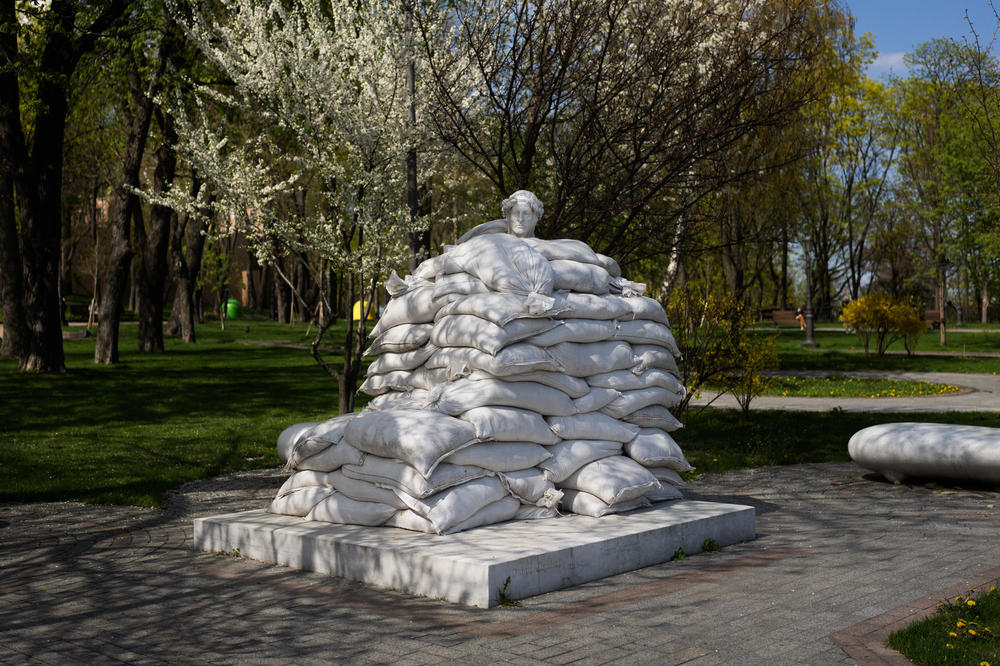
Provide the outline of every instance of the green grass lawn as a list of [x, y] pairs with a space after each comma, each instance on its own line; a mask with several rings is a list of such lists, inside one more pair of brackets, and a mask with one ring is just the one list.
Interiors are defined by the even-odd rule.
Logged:
[[[68, 373], [60, 376], [23, 374], [9, 358], [0, 360], [0, 501], [74, 500], [160, 506], [164, 491], [190, 480], [241, 470], [279, 465], [275, 450], [276, 436], [289, 424], [332, 417], [337, 412], [337, 385], [308, 356], [305, 327], [242, 319], [230, 321], [224, 333], [215, 322], [198, 327], [199, 342], [189, 346], [169, 337], [165, 354], [136, 353], [135, 324], [122, 325], [121, 365], [97, 366], [92, 362], [94, 338], [65, 341]], [[691, 409], [681, 417], [688, 426], [676, 438], [699, 472], [806, 462], [847, 461], [846, 443], [854, 432], [869, 425], [896, 420], [921, 420], [996, 426], [996, 415], [965, 414], [875, 415], [835, 413], [794, 413], [753, 411], [748, 422], [738, 412]], [[821, 359], [839, 369], [871, 369], [890, 361], [901, 367], [921, 359], [893, 358], [877, 359], [825, 349], [818, 352], [802, 351], [798, 330], [788, 332], [780, 351], [785, 368], [798, 357]], [[954, 370], [964, 362], [960, 359], [940, 359], [940, 369]], [[330, 354], [342, 339], [342, 327], [330, 332]], [[825, 334], [849, 344], [849, 335]]]
[[[840, 375], [832, 375], [823, 377], [805, 376], [767, 376], [767, 387], [760, 395], [790, 397], [909, 397], [939, 395], [958, 392], [961, 388], [953, 385], [932, 383], [925, 381], [898, 380], [878, 377], [855, 377]], [[714, 391], [721, 391], [725, 389], [721, 384], [709, 383], [703, 388]]]
[[198, 327], [199, 342], [190, 346], [169, 338], [165, 354], [136, 353], [135, 325], [122, 325], [121, 365], [100, 367], [93, 363], [93, 338], [65, 342], [67, 373], [61, 376], [21, 374], [10, 359], [0, 359], [0, 420], [0, 500], [77, 500], [158, 506], [164, 491], [189, 480], [240, 470], [278, 465], [275, 442], [282, 429], [297, 422], [329, 418], [337, 413], [337, 386], [303, 349], [245, 343], [249, 341], [273, 340], [288, 343], [305, 343], [304, 327], [242, 320], [230, 322], [224, 333], [216, 323]]
[[988, 592], [971, 598], [958, 597], [940, 602], [936, 614], [891, 634], [886, 643], [919, 666], [948, 666], [994, 664], [1000, 663], [1000, 593], [994, 585]]
[[[831, 370], [835, 371], [882, 370], [925, 372], [1000, 373], [1000, 357], [982, 358], [960, 355], [978, 353], [1000, 353], [1000, 332], [970, 333], [948, 332], [948, 346], [940, 348], [936, 332], [929, 332], [919, 340], [917, 352], [956, 354], [960, 356], [935, 356], [892, 354], [877, 358], [873, 353], [866, 357], [856, 336], [837, 331], [817, 331], [813, 337], [821, 345], [817, 348], [805, 348], [801, 346], [805, 334], [795, 327], [769, 331], [761, 330], [761, 334], [775, 337], [781, 370]], [[902, 350], [902, 344], [897, 342], [889, 350]]]

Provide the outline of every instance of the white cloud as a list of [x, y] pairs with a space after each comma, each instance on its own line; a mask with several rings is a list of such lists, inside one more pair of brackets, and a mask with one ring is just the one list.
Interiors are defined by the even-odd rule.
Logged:
[[869, 75], [876, 76], [885, 75], [891, 73], [901, 73], [905, 52], [892, 52], [879, 55], [873, 63], [868, 68]]

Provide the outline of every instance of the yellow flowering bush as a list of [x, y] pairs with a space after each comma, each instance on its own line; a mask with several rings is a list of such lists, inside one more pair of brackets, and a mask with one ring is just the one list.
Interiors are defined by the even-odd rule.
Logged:
[[873, 343], [877, 356], [882, 356], [893, 342], [902, 339], [907, 353], [912, 355], [917, 340], [926, 330], [921, 310], [915, 305], [898, 300], [886, 294], [878, 293], [870, 293], [850, 302], [844, 307], [840, 319], [849, 330], [854, 330], [867, 356]]

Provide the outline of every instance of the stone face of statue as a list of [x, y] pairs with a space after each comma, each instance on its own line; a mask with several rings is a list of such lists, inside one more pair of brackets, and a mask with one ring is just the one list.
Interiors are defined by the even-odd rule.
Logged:
[[518, 237], [533, 237], [536, 224], [544, 212], [544, 207], [539, 199], [532, 192], [525, 190], [519, 190], [503, 201], [502, 210], [506, 222], [507, 232]]
[[539, 218], [532, 206], [525, 201], [518, 201], [512, 205], [506, 216], [509, 233], [518, 237], [534, 237], [534, 230]]

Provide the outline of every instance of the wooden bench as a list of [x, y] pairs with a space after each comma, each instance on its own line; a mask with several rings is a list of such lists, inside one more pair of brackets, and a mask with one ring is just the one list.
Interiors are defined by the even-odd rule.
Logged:
[[776, 325], [785, 324], [797, 324], [796, 315], [796, 311], [792, 310], [774, 310], [769, 314], [772, 320]]
[[925, 310], [924, 318], [924, 322], [929, 325], [935, 328], [939, 327], [942, 322], [941, 312], [937, 310]]

